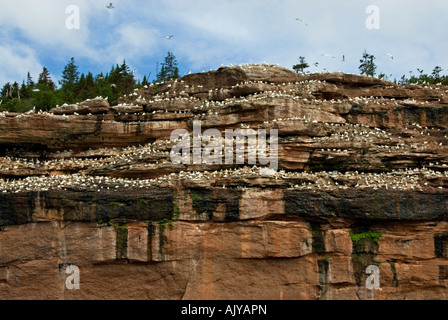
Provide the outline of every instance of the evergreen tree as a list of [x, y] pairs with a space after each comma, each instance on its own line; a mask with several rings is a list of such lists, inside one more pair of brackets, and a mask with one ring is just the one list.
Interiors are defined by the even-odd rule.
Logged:
[[34, 88], [35, 84], [31, 76], [29, 71], [27, 74], [27, 80], [26, 84], [27, 88]]
[[443, 70], [440, 66], [436, 66], [433, 70], [431, 74], [432, 82], [434, 83], [438, 83], [442, 82], [442, 76], [441, 78], [440, 74]]
[[148, 85], [150, 84], [148, 80], [148, 78], [145, 74], [141, 83], [142, 86]]
[[177, 66], [177, 61], [173, 53], [169, 52], [168, 52], [166, 57], [165, 58], [163, 63], [162, 63], [160, 72], [158, 72], [157, 77], [157, 81], [159, 82], [179, 78], [179, 70]]
[[68, 102], [74, 102], [76, 94], [75, 93], [76, 87], [79, 80], [79, 76], [78, 67], [75, 63], [73, 56], [68, 63], [64, 68], [61, 79], [59, 82], [61, 86], [62, 94], [63, 98]]
[[86, 92], [87, 98], [94, 98], [96, 94], [96, 89], [95, 82], [93, 76], [94, 75], [90, 72], [89, 71], [85, 79], [86, 83]]
[[5, 99], [11, 96], [10, 93], [10, 89], [11, 85], [8, 81], [7, 83], [5, 83], [1, 90], [1, 96], [4, 100]]
[[44, 89], [48, 88], [49, 90], [54, 91], [56, 88], [55, 84], [52, 80], [49, 72], [47, 68], [45, 67], [43, 67], [43, 69], [41, 73], [39, 75], [38, 82], [37, 84], [41, 86], [37, 86]]
[[297, 73], [302, 72], [307, 68], [309, 67], [309, 66], [308, 62], [307, 64], [304, 57], [302, 56], [300, 56], [299, 59], [299, 64], [294, 65], [293, 68]]
[[32, 90], [34, 86], [31, 86], [27, 84], [23, 81], [20, 90], [20, 95], [22, 99], [27, 99], [31, 98], [32, 94]]
[[130, 93], [133, 89], [135, 85], [134, 75], [130, 72], [130, 68], [127, 65], [125, 60], [124, 59], [122, 65], [118, 68], [119, 70], [119, 75], [118, 80], [116, 84], [117, 86], [117, 90], [122, 94], [126, 94]]
[[374, 76], [376, 72], [376, 66], [374, 62], [375, 58], [374, 56], [369, 54], [368, 54], [365, 49], [361, 60], [360, 61], [361, 65], [360, 63], [359, 69], [361, 72], [361, 74], [369, 76]]
[[86, 79], [84, 73], [82, 73], [76, 85], [74, 93], [74, 99], [77, 100], [85, 100], [86, 98], [87, 87], [86, 83]]

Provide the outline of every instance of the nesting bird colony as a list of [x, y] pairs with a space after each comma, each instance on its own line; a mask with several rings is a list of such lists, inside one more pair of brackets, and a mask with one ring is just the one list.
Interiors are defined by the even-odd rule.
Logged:
[[[201, 180], [207, 188], [248, 188], [269, 185], [278, 188], [293, 188], [306, 190], [359, 189], [394, 189], [419, 190], [430, 188], [445, 191], [448, 184], [447, 132], [448, 128], [448, 88], [441, 85], [414, 85], [402, 86], [375, 78], [337, 73], [299, 74], [277, 66], [264, 64], [225, 67], [209, 72], [188, 75], [183, 78], [147, 86], [121, 98], [116, 106], [110, 106], [106, 98], [100, 97], [72, 105], [63, 105], [47, 112], [33, 110], [24, 114], [0, 113], [0, 143], [3, 148], [0, 159], [0, 193], [15, 193], [54, 190], [84, 190], [101, 192], [105, 190], [121, 192], [135, 188], [160, 187], [176, 188], [186, 180]], [[193, 120], [200, 120], [203, 128], [232, 129], [242, 128], [278, 130], [278, 171], [268, 176], [260, 175], [261, 164], [172, 164], [169, 152], [180, 140], [170, 141], [170, 133], [177, 128], [191, 131]]]

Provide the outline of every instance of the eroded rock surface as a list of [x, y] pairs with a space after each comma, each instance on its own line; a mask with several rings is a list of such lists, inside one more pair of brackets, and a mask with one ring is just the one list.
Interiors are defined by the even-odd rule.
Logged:
[[[373, 78], [339, 73], [303, 75], [271, 64], [226, 67], [143, 88], [121, 98], [115, 107], [100, 97], [73, 105], [65, 105], [46, 112], [22, 114], [0, 113], [0, 298], [29, 299], [446, 299], [448, 292], [448, 138], [448, 87], [440, 85], [401, 85]], [[194, 121], [200, 121], [202, 129], [224, 130], [241, 128], [278, 130], [278, 171], [266, 175], [262, 164], [206, 164], [174, 164], [169, 153], [178, 141], [169, 141], [174, 129], [184, 129], [191, 133]], [[76, 265], [80, 271], [80, 289], [69, 290], [66, 285], [66, 267]], [[368, 289], [366, 268], [373, 265], [379, 268], [380, 289]]]

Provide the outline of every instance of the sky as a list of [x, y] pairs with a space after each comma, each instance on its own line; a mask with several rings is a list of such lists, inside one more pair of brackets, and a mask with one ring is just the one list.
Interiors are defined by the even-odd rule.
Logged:
[[155, 78], [158, 63], [162, 63], [168, 52], [172, 52], [176, 57], [181, 75], [217, 69], [222, 65], [254, 63], [276, 64], [290, 69], [299, 62], [299, 57], [303, 55], [310, 66], [306, 71], [310, 72], [337, 71], [359, 74], [359, 66], [364, 50], [376, 57], [377, 73], [385, 73], [391, 80], [398, 79], [403, 75], [417, 74], [417, 68], [423, 69], [425, 73], [431, 73], [435, 66], [443, 67], [442, 75], [448, 73], [448, 43], [446, 39], [448, 27], [448, 0], [314, 0], [310, 1], [294, 0], [113, 0], [113, 9], [107, 8], [110, 0], [0, 0], [0, 86], [7, 82], [21, 82], [26, 79], [27, 71], [36, 81], [43, 67], [47, 68], [55, 82], [59, 81], [65, 66], [73, 56], [80, 72], [97, 74], [109, 72], [113, 65], [122, 63], [124, 58], [131, 69], [136, 69], [135, 77], [141, 80], [145, 74], [151, 80]]

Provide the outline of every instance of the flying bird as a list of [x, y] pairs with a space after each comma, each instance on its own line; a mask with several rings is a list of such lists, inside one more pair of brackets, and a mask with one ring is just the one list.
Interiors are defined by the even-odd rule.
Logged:
[[342, 57], [342, 62], [345, 62], [346, 61], [345, 56], [344, 54]]
[[336, 57], [326, 53], [327, 54], [322, 54], [320, 55], [333, 58], [337, 58]]
[[171, 36], [166, 36], [166, 39], [170, 40], [173, 36], [174, 38], [174, 35], [169, 35]]
[[386, 53], [386, 55], [390, 57], [392, 59], [393, 59], [393, 55], [389, 53]]
[[111, 2], [107, 7], [106, 5], [106, 8], [111, 9], [113, 9], [114, 8]]
[[316, 62], [313, 64], [317, 67], [319, 63], [317, 62]]
[[307, 26], [309, 25], [302, 19], [298, 18], [295, 19], [303, 23]]

